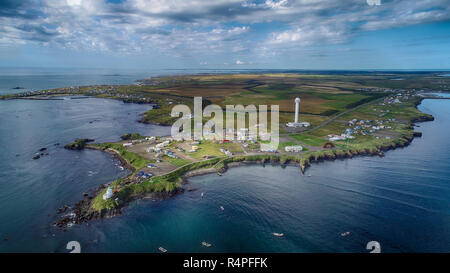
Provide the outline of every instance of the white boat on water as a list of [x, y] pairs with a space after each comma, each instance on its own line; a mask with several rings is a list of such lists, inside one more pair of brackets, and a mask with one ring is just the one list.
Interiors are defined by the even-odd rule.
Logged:
[[165, 248], [161, 247], [159, 247], [158, 250], [163, 253], [166, 253], [167, 251]]
[[220, 206], [220, 208], [223, 212], [224, 211], [224, 207], [222, 206]]
[[343, 237], [347, 237], [346, 236], [350, 235], [350, 232], [343, 232], [345, 233], [341, 233], [342, 238]]
[[202, 244], [202, 246], [209, 247], [211, 247], [211, 244], [208, 243], [203, 241]]
[[272, 233], [273, 236], [279, 237], [283, 237], [284, 235], [284, 233]]

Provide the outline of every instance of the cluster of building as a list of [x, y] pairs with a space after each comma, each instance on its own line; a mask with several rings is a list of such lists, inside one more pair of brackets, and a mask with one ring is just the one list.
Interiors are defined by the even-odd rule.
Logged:
[[401, 89], [397, 89], [385, 88], [374, 87], [370, 88], [361, 88], [357, 89], [358, 91], [369, 92], [395, 92], [404, 91]]
[[167, 149], [172, 140], [172, 138], [168, 137], [162, 139], [162, 142], [159, 143], [146, 149], [147, 152], [152, 153], [152, 152], [156, 153], [156, 158], [159, 158], [165, 155], [172, 158], [180, 158], [169, 149]]
[[139, 171], [135, 176], [136, 179], [142, 178], [143, 182], [144, 181], [149, 178], [153, 176], [154, 174], [152, 172], [148, 171]]
[[166, 140], [162, 142], [157, 144], [154, 146], [147, 148], [147, 152], [154, 152], [158, 153], [162, 151], [164, 148], [170, 144], [170, 140]]
[[[394, 104], [398, 104], [404, 102], [408, 100], [412, 97], [416, 95], [417, 95], [417, 91], [413, 90], [408, 90], [410, 91], [405, 91], [397, 93], [397, 94], [386, 97], [382, 103], [379, 104], [382, 106], [388, 106]], [[422, 92], [425, 90], [421, 90], [418, 92]]]
[[351, 139], [355, 138], [354, 134], [369, 135], [383, 129], [390, 129], [393, 127], [389, 124], [397, 120], [394, 118], [388, 118], [390, 119], [382, 120], [377, 119], [373, 120], [362, 120], [354, 119], [347, 122], [348, 128], [346, 128], [344, 132], [340, 135], [332, 134], [328, 135], [328, 139], [331, 141], [335, 141]]
[[350, 139], [352, 139], [356, 138], [348, 133], [344, 133], [340, 135], [332, 134], [328, 135], [328, 139], [331, 141], [338, 141]]

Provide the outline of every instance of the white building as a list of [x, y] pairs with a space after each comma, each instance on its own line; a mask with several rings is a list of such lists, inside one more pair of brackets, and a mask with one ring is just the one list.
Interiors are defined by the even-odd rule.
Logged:
[[332, 135], [328, 135], [328, 137], [330, 141], [335, 141], [344, 140], [347, 138], [341, 135], [330, 134]]
[[285, 125], [288, 127], [294, 128], [299, 127], [309, 127], [310, 125], [310, 123], [306, 122], [299, 122], [299, 106], [301, 101], [300, 98], [296, 98], [295, 101], [295, 117], [294, 122], [289, 122]]
[[168, 140], [165, 141], [156, 145], [155, 148], [160, 148], [160, 149], [165, 147], [166, 146], [170, 144], [170, 141]]
[[301, 145], [298, 145], [294, 146], [286, 146], [285, 149], [286, 152], [300, 152], [304, 149], [303, 148]]
[[106, 192], [103, 196], [103, 200], [107, 200], [111, 198], [113, 195], [113, 191], [111, 187], [108, 187], [107, 191]]
[[289, 122], [285, 125], [288, 127], [294, 128], [297, 127], [309, 127], [310, 125], [310, 123], [308, 122], [301, 122], [299, 123]]

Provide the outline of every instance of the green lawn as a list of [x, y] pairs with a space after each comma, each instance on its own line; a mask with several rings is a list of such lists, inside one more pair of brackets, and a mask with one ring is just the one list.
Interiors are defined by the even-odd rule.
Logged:
[[187, 164], [191, 163], [191, 161], [181, 158], [174, 158], [167, 156], [163, 156], [164, 160], [165, 160], [171, 164], [176, 166], [179, 167], [183, 166]]
[[307, 145], [314, 146], [321, 146], [326, 142], [328, 142], [325, 139], [309, 135], [303, 134], [291, 134], [289, 136]]
[[199, 148], [196, 152], [188, 153], [187, 154], [192, 157], [198, 159], [202, 158], [204, 156], [224, 156], [224, 153], [220, 152], [220, 148], [224, 148], [228, 150], [233, 154], [242, 152], [242, 149], [240, 145], [236, 143], [215, 143], [211, 141], [207, 141], [203, 140], [198, 146]]
[[282, 142], [280, 143], [279, 144], [278, 149], [283, 149], [287, 146], [294, 146], [298, 145], [297, 143], [293, 142]]
[[140, 169], [144, 167], [149, 163], [153, 163], [156, 161], [152, 160], [149, 160], [135, 153], [128, 151], [122, 144], [118, 143], [103, 143], [101, 144], [94, 144], [94, 145], [105, 148], [110, 148], [115, 150], [119, 152], [122, 157], [131, 165], [136, 169]]

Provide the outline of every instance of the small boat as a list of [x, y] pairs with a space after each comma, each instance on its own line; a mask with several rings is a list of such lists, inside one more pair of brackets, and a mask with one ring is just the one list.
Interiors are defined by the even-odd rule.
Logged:
[[220, 208], [223, 212], [224, 211], [224, 207], [222, 206], [220, 206]]
[[279, 237], [283, 237], [284, 235], [284, 233], [273, 233], [272, 232], [273, 236]]
[[209, 247], [213, 246], [212, 245], [208, 243], [203, 241], [202, 244], [202, 246]]
[[167, 251], [165, 248], [161, 247], [159, 247], [158, 250], [163, 253], [166, 253]]
[[120, 171], [121, 170], [124, 170], [124, 167], [123, 166], [119, 166]]
[[201, 195], [202, 199], [204, 197], [204, 193], [202, 191]]
[[348, 236], [350, 233], [351, 232], [346, 231], [348, 232], [341, 233], [341, 236], [344, 237]]

